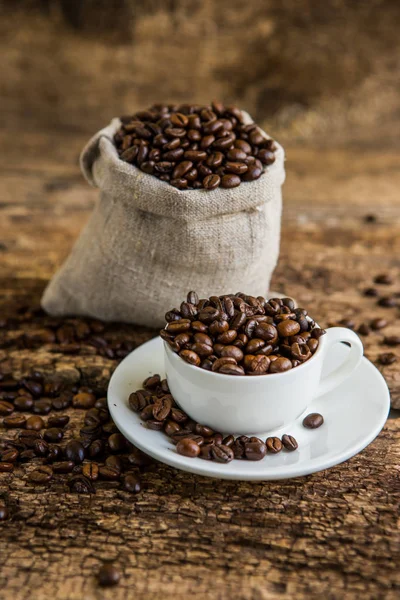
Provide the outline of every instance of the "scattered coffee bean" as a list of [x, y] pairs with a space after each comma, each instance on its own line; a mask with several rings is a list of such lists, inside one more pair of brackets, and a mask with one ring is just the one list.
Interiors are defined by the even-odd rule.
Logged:
[[363, 294], [368, 297], [377, 297], [379, 294], [378, 290], [375, 288], [369, 287], [364, 290]]
[[3, 419], [3, 423], [4, 427], [8, 429], [15, 428], [21, 428], [25, 427], [26, 422], [26, 418], [22, 415], [12, 415], [8, 416]]
[[95, 489], [90, 480], [82, 474], [74, 476], [68, 481], [68, 485], [71, 493], [95, 494]]
[[66, 459], [78, 464], [82, 463], [85, 457], [85, 451], [83, 445], [77, 440], [72, 440], [68, 442], [64, 449], [64, 455]]
[[254, 441], [249, 441], [244, 444], [244, 451], [245, 457], [249, 460], [253, 461], [257, 461], [262, 459], [266, 456], [267, 452], [267, 445], [260, 440], [256, 440]]
[[14, 410], [14, 405], [4, 400], [0, 400], [0, 415], [2, 416], [6, 416], [11, 414]]
[[8, 519], [10, 517], [10, 513], [8, 509], [5, 505], [1, 504], [0, 507], [0, 521], [4, 521]]
[[382, 285], [392, 285], [393, 283], [393, 281], [391, 277], [388, 273], [384, 273], [377, 275], [374, 279], [374, 283]]
[[30, 481], [36, 484], [46, 484], [51, 480], [52, 476], [52, 468], [46, 465], [42, 465], [29, 473], [28, 477]]
[[394, 346], [400, 345], [400, 335], [392, 335], [388, 336], [385, 336], [383, 340], [383, 342], [385, 345]]
[[298, 448], [298, 444], [296, 440], [293, 436], [286, 434], [285, 433], [282, 437], [282, 443], [285, 449], [289, 451], [293, 451], [297, 449]]
[[122, 486], [123, 489], [131, 493], [139, 493], [141, 490], [141, 483], [139, 477], [132, 473], [129, 473], [124, 476]]
[[14, 448], [10, 448], [1, 452], [1, 461], [5, 462], [9, 462], [13, 463], [16, 462], [19, 456], [19, 452], [18, 450]]
[[14, 468], [14, 464], [11, 462], [2, 462], [1, 460], [0, 465], [0, 473], [3, 473], [12, 472]]
[[25, 427], [28, 431], [29, 430], [39, 431], [45, 427], [45, 424], [43, 419], [39, 416], [31, 416], [26, 420]]
[[384, 307], [391, 308], [397, 306], [398, 302], [396, 298], [393, 296], [386, 296], [380, 298], [377, 303], [379, 306]]
[[382, 318], [374, 318], [370, 323], [370, 325], [371, 329], [375, 330], [379, 330], [384, 328], [388, 325], [388, 321], [386, 319]]
[[357, 331], [360, 335], [368, 336], [370, 333], [370, 328], [366, 323], [362, 323], [359, 327]]
[[397, 356], [392, 352], [388, 352], [390, 353], [383, 353], [378, 356], [378, 360], [380, 364], [385, 366], [390, 365], [397, 361]]
[[282, 449], [282, 444], [281, 440], [277, 437], [268, 437], [266, 440], [267, 451], [270, 453], [276, 454], [280, 452]]
[[48, 418], [47, 425], [50, 428], [63, 428], [69, 423], [70, 417], [67, 415], [57, 415]]
[[234, 459], [234, 454], [232, 449], [228, 446], [222, 444], [218, 445], [212, 445], [210, 450], [211, 458], [217, 462], [224, 463], [228, 463]]
[[319, 427], [324, 423], [324, 419], [322, 415], [318, 413], [312, 413], [308, 415], [303, 419], [303, 426], [309, 429], [315, 429]]
[[59, 462], [55, 462], [52, 464], [53, 472], [59, 474], [66, 474], [72, 472], [74, 468], [75, 464], [73, 461], [63, 461]]
[[113, 586], [118, 584], [121, 578], [120, 573], [114, 565], [110, 564], [104, 564], [101, 568], [98, 574], [98, 581], [100, 586], [104, 587], [108, 587]]
[[192, 439], [186, 438], [182, 438], [177, 444], [176, 449], [178, 453], [184, 456], [190, 457], [194, 457], [199, 456], [200, 452], [200, 446]]
[[45, 431], [43, 435], [44, 439], [48, 442], [53, 443], [60, 441], [63, 437], [63, 431], [59, 428], [53, 427], [46, 430]]

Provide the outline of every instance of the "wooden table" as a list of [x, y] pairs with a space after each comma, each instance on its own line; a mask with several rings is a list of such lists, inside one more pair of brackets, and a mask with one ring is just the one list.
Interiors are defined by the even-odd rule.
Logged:
[[[400, 423], [394, 411], [381, 434], [366, 450], [346, 463], [312, 476], [284, 482], [250, 483], [218, 481], [185, 474], [161, 464], [155, 464], [143, 475], [144, 491], [135, 497], [120, 491], [115, 484], [100, 484], [94, 496], [70, 494], [61, 476], [47, 489], [34, 487], [27, 481], [24, 467], [11, 474], [0, 474], [0, 497], [10, 509], [11, 519], [0, 524], [0, 598], [65, 600], [179, 598], [253, 599], [296, 598], [399, 598], [400, 588], [400, 537], [398, 527], [400, 496]], [[358, 325], [380, 315], [390, 319], [392, 333], [400, 334], [399, 310], [376, 307], [376, 299], [364, 297], [361, 292], [378, 272], [389, 271], [397, 281], [391, 289], [399, 291], [400, 232], [398, 198], [400, 183], [399, 152], [364, 145], [357, 147], [287, 147], [287, 173], [280, 262], [273, 279], [273, 288], [294, 296], [305, 305], [315, 307], [313, 313], [322, 325], [349, 317]], [[24, 132], [24, 151], [11, 129], [0, 132], [0, 284], [1, 317], [21, 304], [37, 304], [47, 280], [68, 252], [96, 200], [97, 192], [86, 185], [77, 168], [77, 157], [86, 137], [70, 132]], [[20, 328], [1, 334], [0, 369], [19, 377], [35, 366], [53, 379], [105, 387], [116, 362], [97, 355], [90, 347], [75, 355], [61, 353], [57, 345], [40, 343], [31, 348], [19, 345]], [[115, 560], [123, 575], [120, 585], [111, 590], [99, 590], [94, 576], [104, 560]], [[391, 389], [393, 406], [400, 408], [400, 361], [381, 369]], [[149, 331], [115, 326], [109, 333], [117, 339], [128, 339], [137, 344], [155, 334]], [[382, 347], [383, 331], [364, 338], [367, 356], [375, 361]], [[69, 436], [77, 429], [82, 417], [73, 411]], [[21, 333], [36, 334], [44, 325], [38, 320]], [[376, 222], [365, 222], [367, 214], [376, 215]]]

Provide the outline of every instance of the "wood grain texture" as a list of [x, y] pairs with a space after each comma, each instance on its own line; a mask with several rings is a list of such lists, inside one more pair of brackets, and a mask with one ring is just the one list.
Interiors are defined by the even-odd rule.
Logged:
[[[8, 505], [12, 519], [0, 524], [0, 598], [74, 600], [175, 598], [183, 597], [256, 600], [281, 598], [396, 599], [400, 591], [400, 539], [398, 523], [400, 504], [400, 420], [391, 418], [378, 438], [357, 457], [328, 471], [288, 482], [248, 483], [219, 481], [188, 475], [155, 462], [143, 475], [145, 491], [134, 497], [116, 488], [114, 483], [100, 483], [94, 497], [70, 494], [61, 475], [46, 489], [31, 486], [26, 477], [32, 465], [22, 467], [13, 474], [0, 474], [0, 499]], [[315, 307], [313, 313], [321, 324], [352, 316], [358, 324], [380, 315], [396, 319], [393, 331], [400, 333], [397, 309], [377, 309], [374, 299], [364, 298], [360, 292], [377, 272], [390, 271], [396, 279], [395, 289], [400, 290], [399, 266], [398, 153], [392, 149], [365, 148], [360, 152], [344, 148], [324, 150], [289, 146], [280, 263], [273, 278], [273, 287], [296, 297], [301, 304]], [[68, 252], [90, 212], [98, 193], [86, 185], [77, 168], [77, 155], [87, 136], [71, 132], [25, 132], [15, 144], [15, 131], [0, 130], [0, 146], [7, 149], [0, 158], [0, 317], [18, 305], [38, 303], [44, 285]], [[96, 355], [93, 348], [83, 346], [78, 356], [61, 354], [54, 345], [37, 344], [35, 350], [18, 347], [18, 336], [43, 329], [47, 321], [42, 320], [7, 333], [9, 346], [0, 350], [0, 368], [20, 376], [35, 366], [50, 378], [105, 387], [116, 362]], [[103, 561], [114, 560], [123, 576], [119, 587], [100, 591], [94, 577]], [[154, 331], [109, 325], [109, 335], [138, 344], [152, 336]], [[390, 385], [394, 405], [400, 407], [400, 363], [381, 368]], [[374, 360], [380, 351], [383, 334], [371, 334], [365, 341], [367, 355]], [[72, 411], [66, 439], [78, 430], [83, 412]], [[365, 224], [364, 215], [375, 212], [378, 223]]]

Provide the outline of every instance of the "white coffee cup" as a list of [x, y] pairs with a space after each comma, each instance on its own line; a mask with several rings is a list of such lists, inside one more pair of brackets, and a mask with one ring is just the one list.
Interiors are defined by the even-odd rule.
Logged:
[[[306, 362], [286, 372], [255, 376], [234, 376], [208, 371], [189, 364], [172, 351], [164, 341], [166, 375], [171, 393], [181, 408], [195, 421], [211, 427], [216, 431], [227, 432], [236, 434], [263, 433], [278, 429], [291, 423], [304, 413], [313, 400], [336, 387], [351, 375], [359, 364], [363, 355], [363, 346], [359, 337], [350, 329], [339, 327], [328, 328], [319, 341], [319, 345], [314, 355]], [[346, 360], [335, 370], [321, 380], [321, 376], [324, 360], [334, 344], [347, 341], [351, 348]]]

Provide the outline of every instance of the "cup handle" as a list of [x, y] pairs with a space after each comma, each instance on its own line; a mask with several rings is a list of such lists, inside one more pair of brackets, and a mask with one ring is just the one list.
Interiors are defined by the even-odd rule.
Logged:
[[334, 327], [327, 329], [324, 339], [324, 359], [334, 344], [341, 342], [346, 342], [350, 344], [351, 348], [347, 358], [343, 363], [327, 376], [321, 379], [318, 390], [317, 397], [321, 396], [330, 391], [336, 387], [351, 375], [351, 374], [358, 366], [363, 356], [363, 345], [358, 335], [351, 330], [343, 327]]

